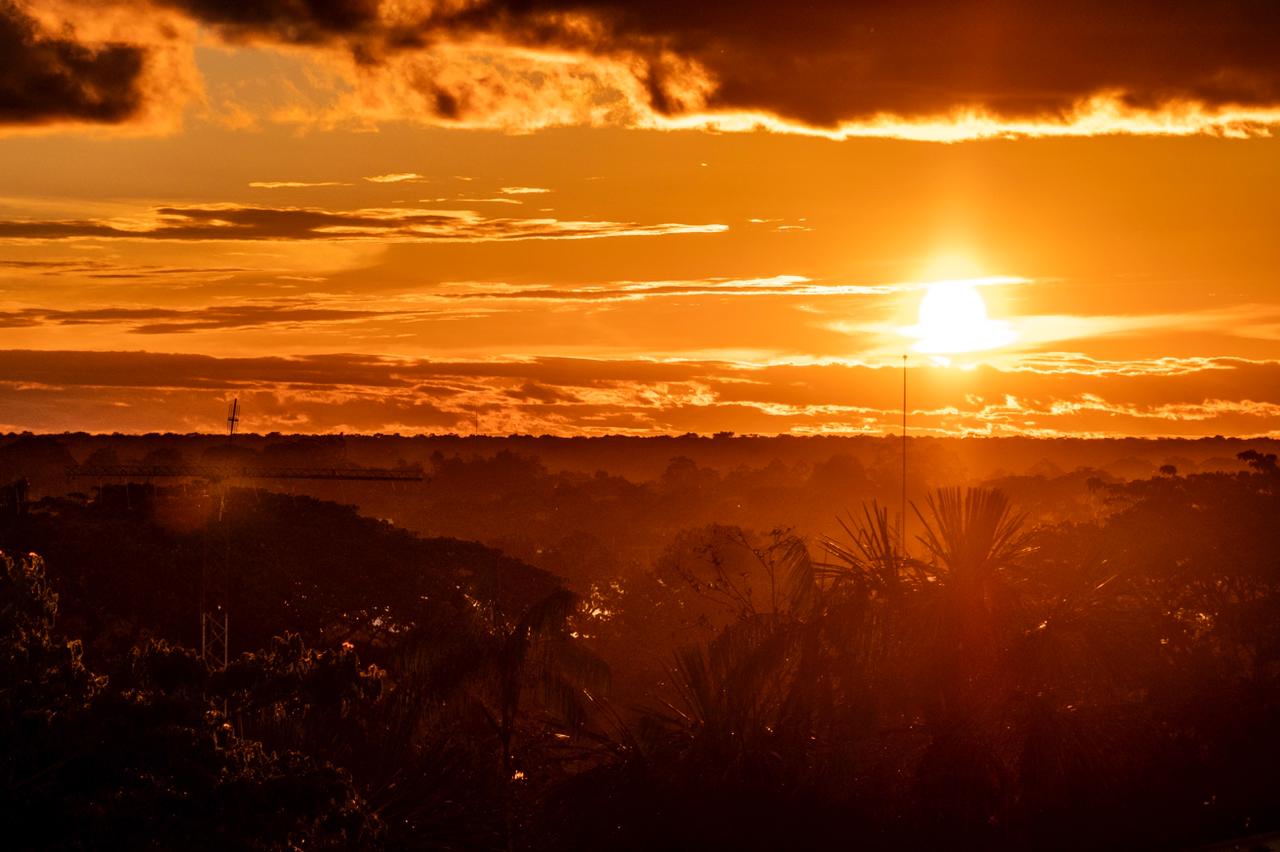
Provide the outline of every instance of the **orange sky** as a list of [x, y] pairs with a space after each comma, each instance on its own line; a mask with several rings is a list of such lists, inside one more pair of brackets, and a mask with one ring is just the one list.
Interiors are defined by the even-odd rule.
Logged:
[[[896, 424], [902, 352], [911, 352], [912, 424], [923, 433], [1146, 435], [1280, 435], [1280, 97], [1277, 13], [1264, 3], [1083, 5], [1037, 16], [1032, 3], [909, 3], [913, 16], [876, 5], [817, 3], [802, 13], [762, 2], [756, 23], [670, 4], [343, 1], [241, 5], [210, 0], [109, 1], [87, 16], [77, 3], [0, 3], [0, 430], [179, 431], [218, 429], [226, 397], [239, 395], [250, 431], [467, 431], [576, 433], [885, 431]], [[976, 279], [991, 334], [961, 329], [980, 351], [929, 355], [928, 330], [909, 337], [929, 283]]]

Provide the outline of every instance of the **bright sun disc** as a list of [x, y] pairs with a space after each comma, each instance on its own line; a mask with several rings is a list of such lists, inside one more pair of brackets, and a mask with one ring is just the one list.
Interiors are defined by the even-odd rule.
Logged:
[[912, 347], [917, 352], [942, 354], [981, 351], [1009, 344], [1016, 336], [1007, 322], [988, 319], [986, 306], [978, 287], [972, 281], [943, 281], [929, 285], [919, 307], [918, 324], [902, 330], [904, 334], [918, 339]]

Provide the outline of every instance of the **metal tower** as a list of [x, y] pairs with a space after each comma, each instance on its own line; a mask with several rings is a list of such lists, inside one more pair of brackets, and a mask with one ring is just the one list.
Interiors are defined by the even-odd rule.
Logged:
[[[304, 480], [402, 482], [419, 482], [425, 479], [420, 469], [410, 468], [398, 469], [353, 467], [341, 468], [267, 467], [245, 464], [228, 463], [196, 465], [80, 465], [69, 468], [66, 473], [70, 478], [148, 480], [161, 478], [205, 480], [216, 498], [216, 505], [205, 525], [199, 596], [199, 627], [202, 657], [211, 668], [224, 669], [229, 660], [229, 601], [232, 581], [229, 532], [223, 524], [227, 483], [238, 480]], [[238, 399], [233, 400], [227, 412], [228, 442], [235, 436], [240, 421]], [[218, 542], [212, 542], [209, 535], [216, 519], [221, 536]], [[210, 553], [214, 546], [220, 546], [221, 553]]]

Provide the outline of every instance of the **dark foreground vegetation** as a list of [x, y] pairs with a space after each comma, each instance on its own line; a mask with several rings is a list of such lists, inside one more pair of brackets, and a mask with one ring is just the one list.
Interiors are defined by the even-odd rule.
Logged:
[[[666, 850], [870, 848], [1178, 849], [1280, 829], [1280, 476], [1274, 455], [1246, 450], [1239, 470], [1126, 479], [1089, 472], [1041, 478], [1054, 486], [920, 490], [907, 536], [880, 502], [825, 505], [831, 536], [705, 522], [705, 503], [685, 503], [686, 526], [666, 532], [650, 558], [619, 558], [603, 537], [556, 555], [578, 575], [568, 579], [478, 543], [420, 536], [328, 501], [250, 488], [103, 486], [89, 494], [0, 499], [0, 817], [7, 849], [249, 849]], [[200, 577], [215, 567], [230, 571], [233, 660], [210, 669], [197, 654]], [[622, 509], [601, 515], [601, 525], [626, 527]], [[724, 494], [726, 474], [698, 485]], [[693, 461], [669, 476], [699, 476]], [[875, 466], [859, 466], [874, 489]]]

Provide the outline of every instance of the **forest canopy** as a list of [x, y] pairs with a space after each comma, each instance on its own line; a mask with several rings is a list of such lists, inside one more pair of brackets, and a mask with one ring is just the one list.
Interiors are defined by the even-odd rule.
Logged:
[[[435, 458], [429, 472], [455, 494], [456, 514], [434, 517], [468, 537], [485, 506], [498, 506], [522, 482], [533, 522], [487, 544], [413, 532], [340, 503], [265, 487], [102, 483], [88, 492], [36, 495], [11, 488], [0, 525], [0, 738], [3, 742], [3, 817], [18, 848], [86, 849], [106, 835], [134, 848], [607, 849], [828, 849], [835, 838], [870, 848], [1169, 848], [1280, 830], [1270, 757], [1280, 750], [1280, 471], [1265, 446], [1241, 451], [1231, 471], [1184, 472], [1174, 463], [1132, 480], [1095, 468], [1010, 474], [988, 485], [920, 487], [904, 522], [892, 498], [838, 499], [875, 486], [876, 472], [855, 458], [816, 463], [802, 473], [823, 523], [756, 525], [710, 520], [735, 492], [745, 514], [767, 512], [796, 471], [786, 463], [726, 471], [676, 456], [657, 479], [553, 473], [531, 457]], [[225, 666], [200, 654], [200, 580], [212, 567], [228, 571], [232, 655]], [[635, 513], [632, 539], [576, 528], [592, 507], [610, 503]], [[400, 493], [397, 515], [414, 518], [414, 493]]]

